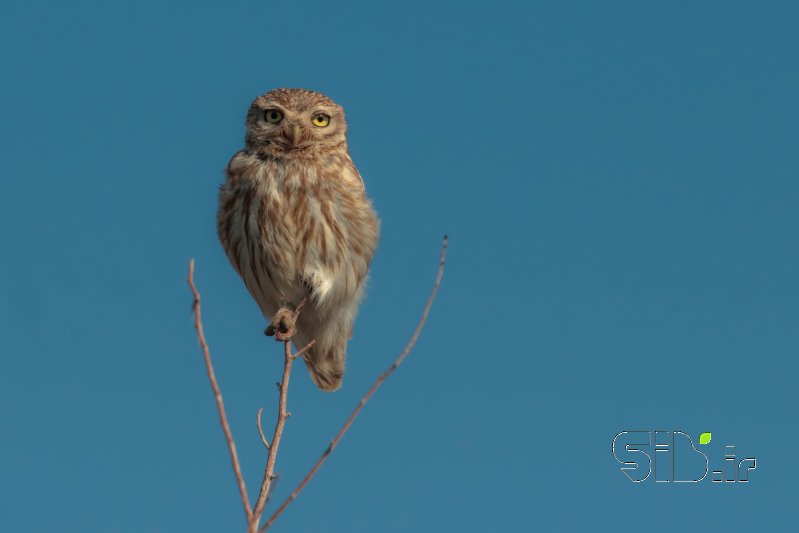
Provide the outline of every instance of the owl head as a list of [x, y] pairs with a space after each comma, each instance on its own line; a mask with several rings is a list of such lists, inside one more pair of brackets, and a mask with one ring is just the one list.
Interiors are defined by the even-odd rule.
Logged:
[[343, 108], [321, 93], [302, 89], [278, 88], [256, 98], [249, 109], [246, 121], [247, 131], [245, 140], [247, 148], [265, 152], [282, 157], [302, 157], [346, 146], [346, 122]]

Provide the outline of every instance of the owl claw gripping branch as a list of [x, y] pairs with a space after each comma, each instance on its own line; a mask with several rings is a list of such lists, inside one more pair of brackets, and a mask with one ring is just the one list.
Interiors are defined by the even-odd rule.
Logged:
[[290, 340], [296, 333], [296, 324], [293, 313], [288, 309], [282, 307], [274, 315], [271, 322], [264, 332], [266, 336], [274, 336], [276, 341], [282, 342]]
[[[246, 117], [245, 147], [234, 155], [226, 169], [227, 179], [220, 189], [217, 222], [218, 235], [230, 261], [270, 324], [265, 333], [283, 341], [291, 339], [298, 348], [315, 341], [304, 357], [312, 379], [324, 391], [334, 391], [342, 385], [347, 346], [364, 288], [369, 266], [378, 241], [379, 223], [348, 151], [344, 109], [323, 94], [300, 89], [275, 89], [255, 99]], [[307, 302], [300, 315], [299, 310], [306, 297]]]

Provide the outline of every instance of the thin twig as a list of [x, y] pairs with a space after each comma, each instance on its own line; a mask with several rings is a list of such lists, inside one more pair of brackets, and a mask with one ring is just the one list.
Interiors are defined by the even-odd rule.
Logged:
[[261, 416], [264, 408], [259, 408], [257, 415], [257, 427], [261, 439], [263, 444], [266, 447], [267, 451], [270, 447], [267, 440], [264, 435], [261, 423]]
[[292, 355], [292, 360], [294, 360], [304, 355], [316, 342], [314, 339], [307, 344], [300, 350], [296, 352]]
[[296, 322], [302, 309], [306, 303], [307, 301], [307, 296], [302, 299], [294, 311], [293, 316], [294, 321]]
[[287, 402], [287, 395], [293, 359], [291, 352], [291, 340], [284, 341], [284, 364], [283, 377], [280, 383], [279, 409], [278, 418], [271, 444], [269, 450], [264, 476], [258, 498], [251, 517], [249, 533], [256, 533], [270, 490], [270, 486], [272, 482], [275, 463], [276, 458], [285, 422], [288, 417], [286, 406]]
[[[267, 530], [297, 496], [314, 476], [338, 444], [364, 406], [375, 392], [403, 361], [413, 348], [425, 323], [434, 300], [442, 278], [444, 270], [448, 238], [444, 236], [438, 269], [434, 285], [419, 322], [411, 338], [402, 352], [393, 363], [375, 382], [361, 400], [327, 448], [301, 482], [275, 512], [258, 532], [263, 532]], [[258, 512], [258, 506], [255, 511]]]
[[223, 402], [222, 394], [217, 382], [212, 363], [209, 348], [204, 335], [201, 315], [200, 294], [194, 285], [194, 259], [191, 259], [189, 265], [188, 280], [194, 299], [193, 303], [194, 323], [199, 342], [202, 348], [208, 377], [215, 397], [221, 425], [226, 439], [233, 468], [241, 498], [242, 503], [248, 523], [252, 523], [252, 512], [249, 501], [237, 454], [234, 440], [227, 419]]

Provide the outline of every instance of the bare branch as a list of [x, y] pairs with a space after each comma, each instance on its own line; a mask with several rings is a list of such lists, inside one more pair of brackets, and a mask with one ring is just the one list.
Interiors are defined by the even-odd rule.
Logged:
[[258, 431], [263, 444], [266, 447], [267, 451], [270, 447], [267, 440], [264, 435], [261, 423], [261, 416], [264, 408], [259, 408], [257, 415], [257, 427]]
[[274, 492], [274, 491], [278, 484], [281, 476], [279, 472], [273, 475], [272, 482], [269, 488], [266, 499], [266, 504], [268, 505]]
[[200, 345], [202, 349], [208, 376], [215, 398], [221, 424], [227, 444], [242, 503], [248, 523], [252, 523], [252, 512], [249, 501], [237, 454], [234, 440], [227, 419], [223, 402], [222, 394], [217, 382], [212, 363], [209, 348], [204, 335], [201, 315], [200, 294], [194, 285], [194, 259], [190, 259], [187, 279], [194, 298], [193, 304], [194, 324]]
[[250, 520], [250, 533], [256, 533], [270, 490], [270, 486], [274, 477], [273, 473], [277, 454], [285, 422], [289, 415], [286, 408], [287, 402], [287, 395], [292, 364], [294, 359], [291, 353], [291, 341], [287, 339], [284, 343], [284, 363], [283, 378], [279, 385], [280, 392], [279, 399], [279, 412], [274, 434], [269, 450], [264, 476], [258, 498]]
[[307, 301], [307, 296], [300, 301], [300, 302], [294, 311], [293, 316], [295, 322], [298, 318], [300, 313]]
[[[445, 263], [448, 238], [444, 235], [438, 269], [434, 285], [426, 304], [420, 320], [416, 327], [410, 340], [401, 353], [389, 368], [381, 374], [360, 401], [343, 426], [302, 481], [262, 527], [257, 531], [262, 532], [267, 530], [304, 488], [313, 477], [335, 448], [348, 430], [364, 406], [375, 392], [403, 361], [413, 348], [424, 325], [436, 296], [443, 274]], [[281, 414], [285, 414], [284, 407], [284, 387], [281, 387]], [[287, 368], [290, 363], [289, 347], [287, 343], [286, 352]], [[288, 383], [288, 376], [284, 370], [284, 384]], [[255, 513], [260, 513], [257, 505]], [[270, 449], [270, 460], [272, 455]]]
[[316, 342], [314, 339], [307, 344], [303, 348], [292, 355], [292, 360], [294, 360], [304, 355]]

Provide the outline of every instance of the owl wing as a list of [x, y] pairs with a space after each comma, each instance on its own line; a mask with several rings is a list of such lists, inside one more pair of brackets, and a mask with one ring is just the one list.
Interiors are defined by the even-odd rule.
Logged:
[[357, 179], [360, 183], [361, 191], [365, 198], [365, 183], [361, 175], [355, 166], [351, 159], [348, 159], [347, 164], [348, 168]]

